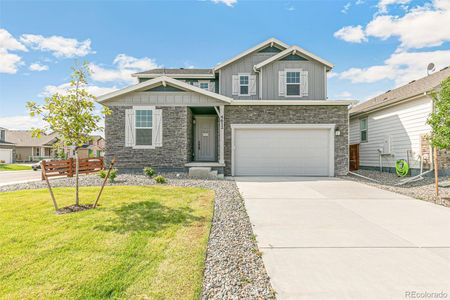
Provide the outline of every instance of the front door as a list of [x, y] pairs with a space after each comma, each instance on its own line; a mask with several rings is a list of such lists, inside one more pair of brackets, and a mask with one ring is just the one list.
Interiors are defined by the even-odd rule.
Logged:
[[195, 152], [195, 161], [216, 161], [216, 126], [217, 120], [216, 116], [195, 116], [196, 123], [195, 124], [195, 142], [194, 146]]

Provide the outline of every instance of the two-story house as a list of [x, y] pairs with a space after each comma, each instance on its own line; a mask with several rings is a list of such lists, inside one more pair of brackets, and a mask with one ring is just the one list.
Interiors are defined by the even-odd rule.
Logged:
[[181, 172], [193, 168], [211, 168], [221, 174], [237, 176], [332, 176], [346, 174], [348, 169], [348, 106], [353, 101], [327, 100], [327, 73], [334, 67], [331, 63], [297, 46], [290, 46], [276, 39], [271, 38], [210, 69], [155, 69], [132, 75], [138, 78], [139, 83], [99, 97], [98, 101], [112, 110], [112, 114], [106, 117], [106, 159], [117, 158], [117, 167], [123, 169], [141, 169], [147, 165], [160, 170]]

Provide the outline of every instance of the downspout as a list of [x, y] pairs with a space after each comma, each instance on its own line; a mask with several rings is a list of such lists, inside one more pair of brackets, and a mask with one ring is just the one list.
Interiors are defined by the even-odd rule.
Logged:
[[256, 69], [254, 65], [253, 68], [254, 72], [259, 74], [258, 78], [259, 83], [258, 92], [259, 93], [258, 97], [261, 101], [262, 99], [262, 73], [261, 71]]

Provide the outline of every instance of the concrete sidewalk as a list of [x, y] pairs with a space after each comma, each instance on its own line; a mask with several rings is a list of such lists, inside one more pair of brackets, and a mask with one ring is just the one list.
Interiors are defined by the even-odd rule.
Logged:
[[450, 299], [450, 209], [351, 181], [329, 178], [236, 178], [237, 184], [244, 198], [246, 206], [268, 272], [279, 299], [407, 299], [407, 293], [421, 292], [436, 293], [445, 292]]

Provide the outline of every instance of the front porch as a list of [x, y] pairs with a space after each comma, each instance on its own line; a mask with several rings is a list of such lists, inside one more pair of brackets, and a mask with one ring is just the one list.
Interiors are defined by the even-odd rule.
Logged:
[[224, 161], [224, 127], [223, 120], [224, 106], [202, 106], [200, 107], [188, 107], [188, 126], [187, 130], [188, 142], [188, 158], [185, 166], [188, 170], [190, 175], [194, 177], [202, 177], [207, 178], [216, 177], [220, 174], [223, 176], [225, 164]]

